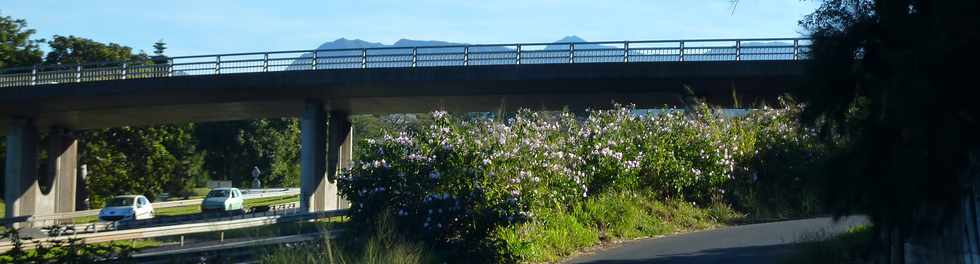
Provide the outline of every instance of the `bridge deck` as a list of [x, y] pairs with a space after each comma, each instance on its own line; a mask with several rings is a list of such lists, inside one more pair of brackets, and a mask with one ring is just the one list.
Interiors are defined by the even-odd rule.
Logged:
[[[612, 102], [634, 103], [641, 107], [677, 106], [685, 103], [686, 87], [710, 103], [726, 106], [735, 102], [733, 91], [739, 102], [769, 101], [802, 82], [802, 63], [809, 51], [810, 40], [794, 38], [776, 39], [736, 39], [505, 44], [283, 51], [156, 58], [154, 62], [112, 62], [87, 65], [44, 65], [0, 70], [0, 118], [29, 117], [40, 127], [56, 126], [69, 129], [86, 129], [134, 125], [297, 116], [302, 110], [304, 100], [321, 100], [327, 107], [357, 113], [424, 112], [439, 109], [454, 111], [495, 111], [504, 108], [560, 109], [610, 106]], [[5, 133], [6, 122], [0, 121], [0, 133]]]

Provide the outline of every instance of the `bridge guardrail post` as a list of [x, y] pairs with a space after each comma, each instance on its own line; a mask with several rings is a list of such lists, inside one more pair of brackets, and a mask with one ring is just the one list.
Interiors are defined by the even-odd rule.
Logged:
[[265, 53], [264, 55], [263, 62], [263, 72], [268, 72], [269, 70], [269, 53]]
[[36, 85], [37, 81], [37, 77], [38, 69], [37, 65], [32, 66], [31, 77], [30, 85], [32, 86]]
[[221, 57], [219, 54], [216, 58], [214, 69], [214, 74], [220, 74], [221, 64]]
[[516, 47], [516, 64], [520, 65], [522, 60], [522, 46], [521, 44], [517, 44]]
[[683, 41], [679, 41], [679, 61], [685, 61], [685, 42]]
[[362, 49], [361, 56], [361, 68], [367, 68], [367, 49]]
[[793, 46], [793, 60], [798, 60], [799, 58], [799, 39], [794, 39]]
[[317, 70], [318, 66], [318, 50], [314, 50], [312, 53], [312, 55], [311, 66], [312, 70]]
[[412, 62], [411, 67], [417, 67], [417, 47], [413, 47], [412, 50]]
[[75, 82], [77, 83], [81, 82], [81, 64], [76, 64], [75, 71]]
[[174, 59], [172, 58], [169, 59], [167, 74], [167, 77], [172, 77], [174, 72]]
[[469, 46], [465, 46], [464, 49], [463, 64], [464, 66], [468, 66], [469, 64]]
[[570, 43], [569, 46], [569, 59], [568, 63], [575, 63], [575, 43]]
[[128, 66], [128, 64], [124, 62], [122, 65], [121, 79], [126, 80], [128, 76], [128, 70], [127, 72]]
[[623, 51], [624, 49], [623, 57], [623, 61], [624, 63], [628, 63], [629, 61], [629, 41], [625, 41], [623, 45], [624, 45]]
[[740, 40], [736, 40], [735, 49], [735, 59], [736, 61], [740, 61], [741, 57], [741, 42]]

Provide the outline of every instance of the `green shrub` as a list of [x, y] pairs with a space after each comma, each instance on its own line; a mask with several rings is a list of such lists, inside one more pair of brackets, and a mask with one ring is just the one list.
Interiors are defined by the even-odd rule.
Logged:
[[[589, 117], [577, 117], [569, 113], [540, 113], [523, 110], [504, 121], [476, 117], [462, 118], [435, 111], [430, 118], [397, 131], [382, 131], [382, 137], [359, 141], [356, 166], [340, 176], [341, 193], [353, 203], [351, 214], [353, 223], [373, 223], [389, 214], [397, 219], [399, 233], [446, 250], [450, 260], [505, 262], [522, 259], [547, 259], [602, 239], [633, 237], [709, 227], [736, 217], [733, 207], [757, 214], [785, 215], [811, 213], [817, 208], [805, 206], [801, 209], [793, 206], [814, 204], [807, 182], [795, 179], [819, 163], [819, 147], [812, 139], [812, 131], [802, 131], [796, 123], [799, 107], [786, 100], [780, 109], [764, 108], [740, 117], [702, 105], [691, 111], [668, 110], [655, 114], [641, 114], [631, 107], [589, 111]], [[363, 224], [358, 229], [371, 232], [373, 225]], [[564, 235], [570, 239], [554, 239]]]
[[818, 141], [815, 131], [803, 129], [797, 121], [802, 109], [791, 101], [784, 99], [781, 108], [773, 108], [765, 107], [746, 116], [741, 123], [746, 127], [746, 138], [752, 142], [746, 146], [754, 151], [738, 158], [738, 163], [742, 165], [741, 169], [736, 171], [729, 198], [738, 209], [746, 212], [755, 217], [778, 218], [814, 215], [822, 211], [818, 190], [821, 183], [813, 180], [822, 178], [815, 175], [827, 172], [821, 169], [829, 148]]

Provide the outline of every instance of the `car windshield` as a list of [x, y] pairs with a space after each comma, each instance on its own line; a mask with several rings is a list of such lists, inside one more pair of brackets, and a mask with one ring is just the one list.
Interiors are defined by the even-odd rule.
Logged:
[[206, 196], [209, 197], [228, 197], [230, 192], [230, 190], [213, 190]]
[[133, 198], [131, 197], [114, 197], [116, 198], [109, 199], [106, 204], [107, 208], [108, 207], [130, 206], [133, 205]]

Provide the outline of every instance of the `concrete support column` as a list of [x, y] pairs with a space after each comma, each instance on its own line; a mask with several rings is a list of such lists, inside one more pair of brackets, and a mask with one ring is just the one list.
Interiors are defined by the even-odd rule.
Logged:
[[329, 209], [340, 209], [349, 207], [349, 202], [340, 197], [336, 180], [339, 172], [343, 169], [350, 169], [352, 165], [353, 128], [350, 119], [349, 113], [341, 111], [331, 111], [329, 118], [329, 135], [330, 141], [328, 145], [328, 166], [327, 170], [329, 183], [326, 187], [327, 194], [326, 199], [326, 203]]
[[325, 148], [326, 144], [326, 114], [324, 110], [322, 102], [318, 101], [308, 100], [305, 104], [304, 112], [301, 116], [301, 148], [300, 152], [301, 168], [300, 204], [301, 210], [310, 212], [325, 210], [323, 203], [317, 204], [316, 193], [322, 193], [320, 186], [324, 183], [326, 168], [326, 152]]
[[303, 210], [310, 212], [339, 209], [349, 207], [349, 203], [339, 198], [336, 178], [338, 171], [342, 168], [351, 168], [353, 133], [348, 113], [341, 111], [330, 111], [328, 116], [324, 109], [323, 102], [311, 100], [306, 102], [304, 112], [301, 117], [301, 192], [300, 205]]
[[61, 129], [52, 129], [48, 137], [48, 167], [47, 175], [51, 185], [48, 194], [49, 198], [44, 201], [54, 203], [43, 211], [50, 211], [55, 213], [74, 212], [76, 208], [77, 175], [78, 169], [78, 142], [75, 136], [67, 130]]
[[31, 119], [25, 118], [12, 118], [8, 126], [5, 168], [5, 217], [10, 218], [35, 214], [35, 201], [38, 197], [37, 186], [37, 148], [39, 135]]

